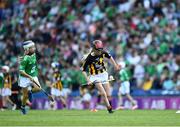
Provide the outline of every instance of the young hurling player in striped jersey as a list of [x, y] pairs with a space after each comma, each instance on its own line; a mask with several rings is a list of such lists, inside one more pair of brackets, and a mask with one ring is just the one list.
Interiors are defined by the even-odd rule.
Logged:
[[[104, 97], [106, 106], [109, 113], [113, 113], [111, 104], [111, 100], [110, 85], [108, 81], [108, 74], [105, 66], [104, 59], [105, 58], [109, 59], [112, 63], [117, 71], [118, 70], [120, 69], [120, 66], [115, 62], [113, 58], [107, 51], [103, 50], [103, 45], [102, 41], [98, 40], [94, 40], [96, 41], [93, 41], [93, 47], [91, 51], [87, 56], [84, 61], [82, 68], [82, 71], [88, 83], [89, 84], [90, 84], [94, 83], [97, 88], [103, 97]], [[89, 77], [86, 72], [86, 71], [87, 67], [89, 70]]]

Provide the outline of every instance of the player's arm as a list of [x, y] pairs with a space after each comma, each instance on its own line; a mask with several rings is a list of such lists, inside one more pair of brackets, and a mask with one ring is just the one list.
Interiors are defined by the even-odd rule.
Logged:
[[116, 70], [119, 70], [120, 69], [120, 65], [117, 64], [112, 56], [111, 55], [110, 60], [111, 62], [114, 66]]
[[110, 59], [111, 62], [114, 66], [116, 70], [119, 70], [120, 69], [120, 65], [117, 64], [114, 59], [110, 54], [110, 52], [109, 54], [106, 50], [104, 53], [106, 58]]

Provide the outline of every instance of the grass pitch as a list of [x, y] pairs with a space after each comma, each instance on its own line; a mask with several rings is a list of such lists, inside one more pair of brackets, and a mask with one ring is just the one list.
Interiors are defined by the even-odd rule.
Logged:
[[0, 126], [170, 126], [168, 127], [176, 126], [180, 126], [180, 114], [176, 114], [174, 110], [140, 110], [130, 111], [132, 110], [117, 111], [113, 114], [108, 114], [106, 110], [101, 110], [97, 112], [91, 112], [88, 110], [59, 110], [55, 111], [43, 110], [30, 110], [27, 115], [21, 115], [19, 110], [13, 111], [8, 110], [6, 111], [0, 111]]

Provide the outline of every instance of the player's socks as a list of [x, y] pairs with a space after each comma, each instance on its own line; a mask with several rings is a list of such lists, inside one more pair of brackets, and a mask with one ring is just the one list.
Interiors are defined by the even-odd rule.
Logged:
[[63, 104], [63, 108], [66, 108], [66, 104]]
[[109, 103], [112, 107], [112, 100], [109, 100]]
[[21, 108], [21, 112], [23, 115], [27, 114], [27, 108], [26, 110], [25, 105], [22, 105]]
[[4, 109], [7, 109], [7, 107], [5, 106], [1, 107]]
[[28, 97], [31, 104], [33, 100], [33, 96], [32, 91], [29, 91], [28, 93]]
[[101, 95], [98, 95], [97, 101], [98, 105], [101, 101]]
[[17, 106], [16, 104], [12, 104], [12, 110], [15, 110]]

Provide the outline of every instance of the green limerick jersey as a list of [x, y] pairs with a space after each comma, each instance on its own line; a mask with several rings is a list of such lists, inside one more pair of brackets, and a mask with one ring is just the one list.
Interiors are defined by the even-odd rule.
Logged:
[[19, 70], [24, 71], [31, 76], [34, 77], [38, 76], [38, 72], [37, 65], [36, 57], [35, 53], [31, 55], [32, 56], [26, 55], [24, 56], [21, 61], [20, 64]]
[[119, 73], [120, 79], [122, 81], [129, 81], [130, 77], [127, 70], [125, 69], [121, 69]]

